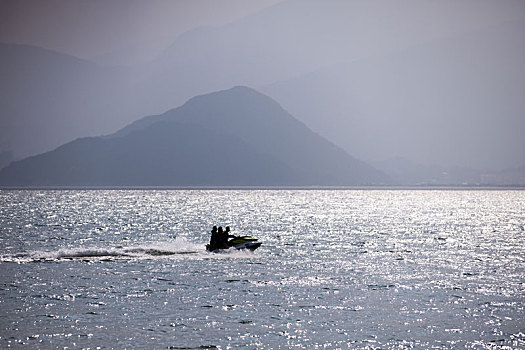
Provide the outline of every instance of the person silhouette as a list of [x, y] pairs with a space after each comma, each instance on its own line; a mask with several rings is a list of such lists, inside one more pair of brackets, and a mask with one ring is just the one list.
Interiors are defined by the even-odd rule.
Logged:
[[[210, 250], [212, 250], [217, 249], [217, 248], [219, 245], [219, 236], [217, 228], [217, 226], [213, 226], [213, 228], [211, 232], [210, 245]], [[222, 231], [222, 228], [221, 229]]]
[[223, 249], [225, 249], [229, 248], [227, 240], [228, 237], [227, 236], [223, 230], [222, 226], [219, 226], [217, 235], [218, 239], [217, 247]]
[[227, 226], [226, 226], [225, 231], [224, 235], [225, 234], [227, 239], [230, 238], [235, 238], [235, 236], [234, 235], [230, 235], [229, 232], [230, 232], [230, 228], [231, 227]]

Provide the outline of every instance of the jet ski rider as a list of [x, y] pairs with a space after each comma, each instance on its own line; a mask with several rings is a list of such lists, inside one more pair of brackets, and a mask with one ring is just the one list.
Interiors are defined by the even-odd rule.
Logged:
[[222, 242], [224, 242], [227, 248], [229, 247], [228, 240], [230, 238], [235, 238], [235, 236], [229, 234], [230, 230], [230, 227], [228, 226], [226, 226], [225, 231], [224, 230], [223, 235]]
[[215, 250], [218, 245], [219, 238], [218, 235], [217, 226], [213, 226], [211, 233], [210, 243], [210, 247]]
[[213, 228], [211, 232], [210, 245], [210, 246], [212, 250], [217, 249], [227, 249], [229, 248], [228, 241], [229, 238], [233, 238], [236, 236], [230, 235], [229, 236], [230, 228], [228, 225], [225, 230], [224, 232], [222, 226], [220, 226], [217, 230], [217, 226], [213, 226]]

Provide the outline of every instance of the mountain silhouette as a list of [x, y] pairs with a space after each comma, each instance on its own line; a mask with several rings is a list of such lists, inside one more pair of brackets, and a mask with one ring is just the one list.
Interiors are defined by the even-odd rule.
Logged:
[[523, 137], [515, 137], [523, 127], [521, 92], [523, 88], [523, 27], [514, 23], [523, 19], [525, 3], [512, 0], [444, 1], [330, 1], [292, 0], [284, 1], [224, 25], [194, 29], [171, 39], [173, 43], [151, 62], [127, 66], [133, 59], [130, 52], [116, 54], [126, 58], [117, 66], [96, 64], [88, 54], [81, 59], [66, 54], [24, 45], [0, 44], [0, 151], [16, 160], [51, 150], [78, 137], [108, 134], [143, 116], [159, 113], [180, 105], [193, 96], [238, 85], [252, 86], [276, 99], [294, 116], [357, 158], [370, 162], [403, 157], [417, 163], [433, 165], [464, 165], [498, 170], [523, 165]]
[[[482, 30], [435, 41], [390, 54], [327, 67], [312, 73], [259, 88], [260, 91], [279, 101], [284, 108], [321, 134], [358, 158], [371, 163], [401, 157], [416, 163], [442, 167], [470, 167], [476, 169], [504, 169], [525, 166], [525, 138], [521, 136], [525, 127], [525, 100], [521, 92], [525, 91], [525, 42], [522, 37], [525, 32], [525, 20], [508, 22]], [[413, 177], [408, 174], [406, 181]]]
[[254, 90], [246, 87], [235, 87], [231, 89], [192, 98], [186, 103], [161, 115], [142, 118], [110, 136], [81, 138], [61, 146], [53, 151], [14, 162], [0, 172], [0, 184], [4, 186], [250, 186], [278, 186], [282, 185], [315, 186], [331, 186], [377, 184], [387, 182], [386, 176], [368, 165], [352, 157], [336, 146], [312, 131], [285, 111], [278, 103]]
[[[124, 69], [100, 67], [91, 62], [68, 55], [32, 46], [0, 43], [0, 151], [11, 151], [15, 159], [51, 150], [64, 143], [81, 136], [97, 135], [114, 131], [124, 123], [118, 118], [124, 114], [133, 115], [123, 102], [129, 98], [124, 96], [127, 73]], [[146, 114], [141, 112], [127, 121], [131, 121]]]

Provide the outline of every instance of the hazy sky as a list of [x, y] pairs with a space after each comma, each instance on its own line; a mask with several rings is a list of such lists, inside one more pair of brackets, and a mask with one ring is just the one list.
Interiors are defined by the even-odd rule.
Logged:
[[71, 0], [0, 0], [0, 42], [26, 44], [38, 46], [85, 58], [101, 55], [116, 50], [134, 47], [147, 50], [154, 54], [170, 44], [176, 36], [190, 29], [202, 26], [217, 26], [222, 25], [282, 1], [281, 0]]

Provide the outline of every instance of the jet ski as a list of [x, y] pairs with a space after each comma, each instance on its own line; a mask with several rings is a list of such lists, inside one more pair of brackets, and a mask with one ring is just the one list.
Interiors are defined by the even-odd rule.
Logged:
[[212, 252], [219, 252], [224, 251], [231, 248], [234, 248], [238, 250], [243, 250], [247, 249], [248, 250], [253, 251], [262, 245], [262, 242], [258, 242], [257, 239], [250, 236], [236, 236], [228, 241], [228, 248], [214, 248], [209, 244], [206, 245], [206, 250]]

